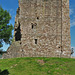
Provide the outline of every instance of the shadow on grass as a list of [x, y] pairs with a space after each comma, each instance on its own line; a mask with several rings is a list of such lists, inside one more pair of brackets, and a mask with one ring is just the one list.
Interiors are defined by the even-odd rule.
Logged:
[[0, 75], [9, 75], [9, 71], [7, 69], [2, 71], [0, 69]]

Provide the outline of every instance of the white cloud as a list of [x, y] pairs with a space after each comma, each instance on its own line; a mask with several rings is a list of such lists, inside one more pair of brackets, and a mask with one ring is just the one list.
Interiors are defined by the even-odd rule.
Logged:
[[70, 14], [71, 16], [74, 12], [74, 11], [71, 7], [70, 9]]
[[71, 47], [71, 48], [75, 48], [75, 47]]
[[12, 18], [15, 18], [16, 12], [14, 9], [10, 9], [9, 11]]
[[75, 12], [73, 8], [71, 6], [70, 11], [70, 27], [71, 27], [75, 26], [75, 17], [74, 12]]
[[70, 25], [71, 27], [75, 26], [75, 19], [74, 19], [70, 21]]

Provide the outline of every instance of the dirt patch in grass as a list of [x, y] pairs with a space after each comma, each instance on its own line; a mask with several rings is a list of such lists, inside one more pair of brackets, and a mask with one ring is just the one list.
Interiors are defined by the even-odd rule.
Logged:
[[42, 65], [46, 64], [45, 63], [44, 60], [38, 60], [37, 62]]

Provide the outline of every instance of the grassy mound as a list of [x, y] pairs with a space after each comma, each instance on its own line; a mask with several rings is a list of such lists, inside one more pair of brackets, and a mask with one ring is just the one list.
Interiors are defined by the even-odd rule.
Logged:
[[[20, 58], [6, 59], [0, 59], [0, 68], [1, 72], [0, 70], [0, 75], [8, 75], [9, 72], [9, 75], [75, 75], [75, 59], [61, 58], [41, 58], [43, 57], [37, 58], [33, 58], [27, 57], [29, 58], [26, 57], [24, 58]], [[7, 74], [4, 74], [5, 73]]]

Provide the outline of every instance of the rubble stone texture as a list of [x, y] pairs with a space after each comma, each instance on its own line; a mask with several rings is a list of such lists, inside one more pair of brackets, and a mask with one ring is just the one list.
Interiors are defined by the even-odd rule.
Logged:
[[70, 43], [71, 45], [70, 36], [70, 25], [69, 8], [69, 0], [19, 0], [19, 8], [17, 10], [17, 14], [15, 19], [14, 34], [14, 41], [10, 47], [8, 48], [7, 52], [8, 53], [3, 55], [3, 58], [7, 58], [22, 57], [63, 57], [70, 58], [71, 54], [71, 47]]

